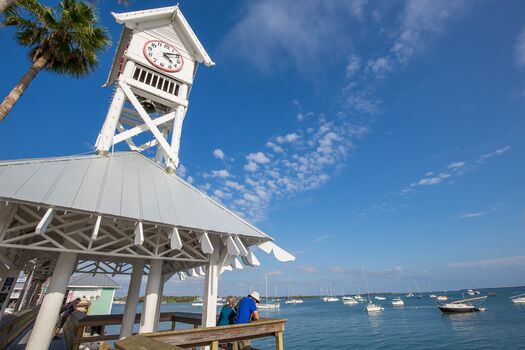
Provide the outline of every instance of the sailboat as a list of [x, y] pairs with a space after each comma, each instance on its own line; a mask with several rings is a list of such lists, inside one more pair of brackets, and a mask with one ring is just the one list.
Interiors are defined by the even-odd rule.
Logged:
[[366, 311], [369, 313], [379, 312], [384, 310], [384, 308], [379, 305], [373, 304], [370, 298], [370, 295], [369, 288], [366, 276], [366, 273], [363, 265], [362, 267], [363, 269], [364, 276], [367, 289], [368, 299], [368, 304], [366, 307]]
[[525, 293], [523, 294], [522, 294], [510, 297], [513, 302], [513, 303], [518, 304], [525, 304]]
[[432, 293], [428, 296], [431, 298], [435, 298], [437, 297], [435, 293], [434, 295], [434, 291], [433, 293], [429, 282], [427, 282], [429, 290], [430, 293]]
[[327, 299], [326, 301], [329, 302], [334, 302], [339, 301], [339, 298], [333, 296], [332, 293], [332, 285], [330, 280], [330, 295]]
[[482, 296], [484, 297], [469, 298], [438, 305], [438, 308], [444, 313], [464, 313], [481, 311], [485, 311], [487, 309], [477, 306], [473, 305], [473, 301], [481, 300], [485, 300], [488, 296]]
[[257, 307], [258, 309], [269, 310], [276, 309], [280, 308], [280, 303], [275, 302], [269, 303], [268, 300], [268, 274], [266, 271], [265, 276], [265, 301], [264, 303], [260, 303]]
[[[305, 302], [301, 299], [297, 298], [291, 299], [289, 295], [289, 290], [288, 292], [288, 300], [285, 301], [285, 304], [301, 304]], [[292, 293], [293, 295], [293, 291], [292, 289]]]

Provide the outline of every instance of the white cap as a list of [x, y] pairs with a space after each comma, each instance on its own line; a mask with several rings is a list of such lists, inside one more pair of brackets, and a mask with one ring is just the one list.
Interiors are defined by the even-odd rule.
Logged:
[[248, 296], [252, 297], [254, 299], [258, 302], [260, 302], [260, 294], [256, 291], [252, 291]]

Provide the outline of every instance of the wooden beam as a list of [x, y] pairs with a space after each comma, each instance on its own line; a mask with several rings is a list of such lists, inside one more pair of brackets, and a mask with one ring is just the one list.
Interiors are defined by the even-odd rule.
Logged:
[[54, 210], [50, 207], [46, 212], [37, 226], [35, 230], [35, 233], [40, 235], [45, 233], [49, 224], [50, 224], [53, 219], [54, 215]]

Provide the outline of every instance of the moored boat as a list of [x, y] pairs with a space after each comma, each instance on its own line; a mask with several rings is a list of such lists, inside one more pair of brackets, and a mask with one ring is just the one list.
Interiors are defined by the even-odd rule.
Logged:
[[377, 296], [373, 297], [377, 300], [383, 301], [381, 300], [386, 300], [386, 298], [381, 296]]
[[445, 295], [440, 295], [435, 298], [439, 301], [444, 301], [448, 300], [448, 297]]
[[470, 298], [451, 302], [443, 304], [438, 305], [438, 308], [444, 313], [466, 313], [473, 312], [484, 311], [487, 309], [472, 304], [473, 301], [479, 301], [484, 300], [488, 297], [484, 296], [482, 297]]
[[382, 311], [385, 309], [379, 305], [374, 304], [370, 302], [366, 307], [366, 311], [369, 313], [373, 313]]
[[392, 299], [391, 304], [392, 302], [392, 306], [404, 306], [404, 301], [400, 298], [396, 298]]
[[351, 305], [358, 304], [358, 300], [357, 302], [354, 298], [350, 297], [344, 297], [342, 298], [343, 300], [343, 304]]
[[519, 294], [521, 295], [512, 296], [511, 299], [515, 304], [525, 304], [525, 294]]

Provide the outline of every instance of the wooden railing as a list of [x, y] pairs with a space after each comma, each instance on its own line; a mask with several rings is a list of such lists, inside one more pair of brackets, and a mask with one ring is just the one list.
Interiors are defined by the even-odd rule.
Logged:
[[[75, 311], [68, 319], [63, 329], [66, 341], [70, 350], [77, 350], [82, 343], [102, 341], [113, 340], [119, 339], [119, 334], [106, 334], [105, 326], [112, 325], [122, 325], [123, 314], [101, 315], [87, 315], [84, 313]], [[197, 328], [201, 323], [201, 313], [171, 312], [164, 312], [160, 314], [159, 322], [171, 322], [171, 329], [174, 330], [177, 322], [192, 325]], [[85, 329], [89, 327], [98, 327], [99, 331], [97, 336], [91, 336]], [[136, 314], [135, 319], [135, 323], [140, 323], [140, 314]]]
[[36, 318], [38, 313], [38, 308], [37, 307], [28, 309], [9, 315], [5, 315], [0, 322], [0, 349], [4, 349], [23, 332], [27, 329]]
[[283, 339], [283, 332], [286, 319], [266, 318], [246, 324], [224, 326], [159, 332], [153, 333], [145, 333], [129, 337], [125, 339], [115, 342], [116, 348], [122, 350], [134, 350], [138, 349], [147, 350], [172, 350], [184, 348], [192, 348], [200, 346], [210, 346], [211, 350], [218, 350], [219, 344], [230, 343], [240, 340], [255, 339], [269, 337], [275, 337], [275, 348], [278, 350], [284, 350]]

